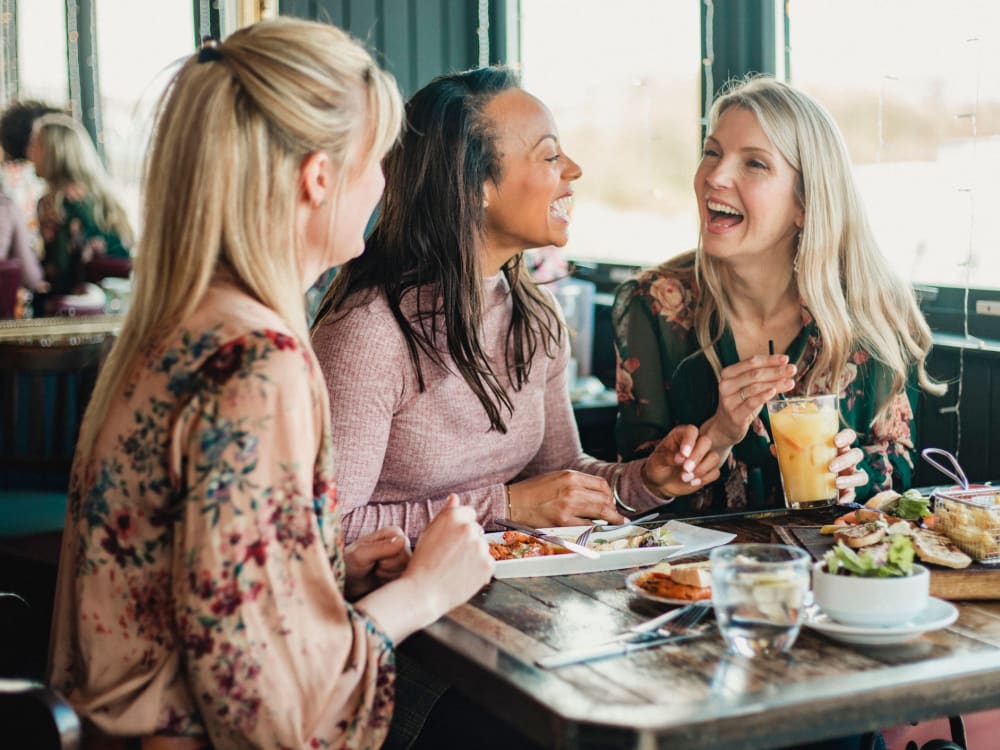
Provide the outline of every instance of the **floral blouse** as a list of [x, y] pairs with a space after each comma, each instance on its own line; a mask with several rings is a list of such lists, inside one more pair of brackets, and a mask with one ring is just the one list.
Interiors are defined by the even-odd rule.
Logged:
[[61, 203], [61, 209], [57, 212], [53, 194], [49, 192], [39, 200], [37, 212], [40, 232], [44, 245], [44, 268], [47, 281], [51, 284], [53, 294], [63, 294], [76, 293], [75, 287], [84, 281], [83, 266], [95, 255], [106, 255], [119, 258], [129, 258], [130, 252], [117, 234], [102, 230], [96, 222], [92, 200], [85, 198], [74, 200], [64, 196]]
[[214, 748], [376, 748], [382, 743], [390, 720], [395, 671], [392, 644], [376, 625], [345, 601], [343, 546], [332, 472], [326, 388], [311, 349], [293, 336], [279, 317], [234, 287], [217, 281], [196, 314], [139, 362], [101, 427], [89, 461], [77, 458], [72, 473], [53, 625], [51, 685], [66, 694], [75, 709], [109, 735], [206, 737]]
[[[673, 426], [685, 423], [701, 425], [715, 413], [718, 403], [718, 379], [698, 345], [693, 325], [699, 294], [692, 270], [672, 273], [662, 268], [649, 270], [622, 285], [616, 292], [614, 315], [619, 410], [616, 432], [618, 449], [624, 460], [646, 455]], [[840, 383], [829, 383], [829, 376], [819, 375], [811, 392], [838, 392], [842, 424], [855, 430], [866, 457], [858, 467], [868, 475], [869, 482], [856, 490], [861, 501], [882, 489], [910, 487], [914, 456], [914, 412], [917, 390], [911, 381], [905, 392], [894, 397], [883, 415], [876, 417], [890, 390], [892, 375], [863, 349], [854, 350]], [[675, 510], [697, 513], [784, 506], [783, 497], [766, 410], [762, 410], [741, 442], [736, 445], [723, 467], [721, 479], [701, 492], [675, 500]], [[786, 352], [799, 369], [796, 388], [789, 395], [804, 396], [801, 387], [823, 342], [807, 308], [802, 307], [802, 329]], [[715, 346], [723, 367], [737, 363], [739, 357], [731, 331], [727, 328]]]

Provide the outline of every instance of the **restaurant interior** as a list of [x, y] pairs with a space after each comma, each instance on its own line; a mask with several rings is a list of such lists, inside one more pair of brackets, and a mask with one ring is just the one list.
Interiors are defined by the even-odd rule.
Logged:
[[[920, 392], [915, 413], [915, 448], [938, 448], [956, 458], [959, 471], [936, 454], [914, 465], [912, 485], [928, 498], [959, 483], [987, 489], [1000, 478], [1000, 230], [990, 216], [1000, 199], [1000, 5], [990, 0], [350, 0], [0, 0], [0, 111], [29, 99], [68, 113], [89, 135], [136, 233], [130, 252], [141, 252], [140, 184], [153, 104], [174, 69], [209, 37], [219, 39], [256, 20], [285, 15], [332, 23], [361, 39], [408, 97], [440, 74], [499, 63], [516, 69], [525, 89], [546, 102], [559, 125], [561, 142], [582, 167], [568, 246], [527, 251], [528, 266], [557, 297], [573, 337], [568, 382], [583, 450], [602, 461], [619, 462], [614, 429], [619, 407], [612, 314], [615, 289], [632, 276], [698, 244], [698, 217], [691, 190], [713, 97], [727, 81], [762, 73], [793, 83], [823, 103], [841, 127], [876, 239], [892, 267], [910, 283], [933, 337], [927, 372], [948, 388], [942, 397]], [[881, 642], [872, 634], [837, 639], [838, 628], [806, 627], [782, 659], [735, 658], [713, 625], [705, 637], [583, 664], [553, 668], [541, 664], [666, 610], [625, 583], [657, 556], [614, 566], [498, 575], [485, 592], [403, 643], [400, 652], [432, 669], [543, 748], [782, 748], [857, 734], [860, 748], [993, 750], [1000, 747], [1000, 565], [999, 554], [964, 570], [932, 569], [929, 594], [955, 614], [946, 626], [919, 628]], [[30, 293], [22, 265], [0, 246], [0, 746], [78, 748], [81, 727], [68, 703], [45, 686], [51, 617], [71, 462], [87, 400], [131, 302], [131, 262], [102, 253], [85, 261], [69, 294]], [[786, 510], [695, 519], [687, 556], [707, 557], [699, 529], [744, 543], [787, 544], [817, 555], [802, 532], [833, 522], [830, 512]], [[28, 231], [39, 232], [33, 209], [43, 188], [27, 160], [5, 156], [0, 183], [26, 211]], [[332, 268], [306, 296], [311, 312], [336, 273]], [[1000, 544], [1000, 491], [992, 497], [996, 535]], [[684, 523], [666, 507], [657, 522]]]

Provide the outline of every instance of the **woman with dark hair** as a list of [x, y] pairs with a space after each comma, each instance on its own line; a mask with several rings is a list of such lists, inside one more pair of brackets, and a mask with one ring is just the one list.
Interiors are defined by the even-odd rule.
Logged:
[[522, 253], [529, 248], [567, 244], [573, 182], [582, 175], [579, 166], [563, 152], [551, 114], [540, 101], [523, 91], [513, 73], [503, 68], [486, 68], [439, 77], [416, 94], [407, 105], [406, 132], [384, 161], [387, 183], [381, 214], [364, 254], [342, 268], [321, 307], [312, 337], [330, 392], [335, 455], [355, 469], [337, 488], [349, 540], [388, 523], [400, 525], [412, 537], [419, 535], [453, 488], [485, 525], [502, 516], [536, 526], [579, 524], [594, 519], [621, 522], [619, 497], [637, 509], [651, 508], [715, 479], [718, 459], [694, 427], [679, 427], [669, 433], [647, 459], [619, 465], [601, 462], [583, 453], [573, 418], [564, 371], [569, 357], [568, 337], [552, 294], [534, 284], [523, 267]]

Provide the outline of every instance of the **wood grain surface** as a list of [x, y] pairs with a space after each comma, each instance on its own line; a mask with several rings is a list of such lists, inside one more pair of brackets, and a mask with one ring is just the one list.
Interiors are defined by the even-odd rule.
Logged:
[[[401, 645], [402, 650], [547, 748], [768, 748], [862, 732], [922, 719], [1000, 706], [1000, 602], [959, 602], [960, 619], [948, 629], [922, 635], [909, 643], [886, 647], [848, 646], [804, 627], [788, 658], [750, 660], [729, 655], [715, 627], [703, 638], [614, 658], [547, 671], [533, 665], [536, 658], [601, 641], [666, 609], [628, 593], [624, 581], [630, 570], [553, 577], [495, 580], [469, 602]], [[705, 525], [736, 533], [738, 541], [771, 541], [774, 526], [796, 522], [821, 523], [825, 519], [800, 514], [759, 519], [712, 520]]]

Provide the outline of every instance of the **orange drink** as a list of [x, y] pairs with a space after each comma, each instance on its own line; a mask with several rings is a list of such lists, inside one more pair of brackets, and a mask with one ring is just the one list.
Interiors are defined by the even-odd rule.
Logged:
[[828, 466], [838, 453], [833, 440], [840, 428], [837, 396], [830, 394], [815, 396], [771, 401], [767, 404], [772, 434], [776, 449], [786, 506], [795, 510], [831, 505], [837, 502], [838, 492], [835, 483], [835, 475]]

